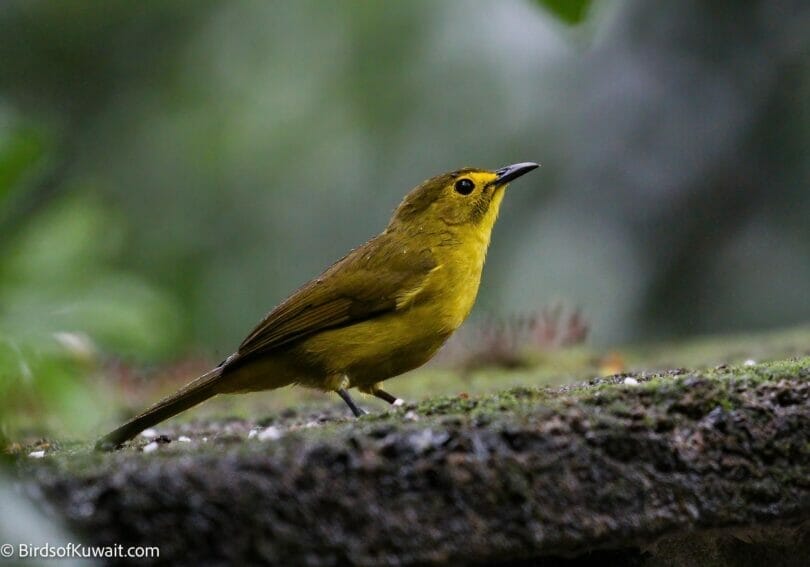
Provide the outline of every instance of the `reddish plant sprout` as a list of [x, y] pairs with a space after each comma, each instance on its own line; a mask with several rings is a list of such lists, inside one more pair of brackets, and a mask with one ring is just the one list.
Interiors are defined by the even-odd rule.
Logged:
[[558, 304], [554, 306], [543, 308], [540, 313], [531, 319], [530, 324], [532, 336], [531, 345], [540, 350], [552, 350], [558, 348], [571, 346], [583, 343], [587, 337], [589, 328], [579, 308], [574, 309], [571, 313], [563, 318], [563, 307]]
[[528, 315], [515, 315], [504, 319], [491, 317], [469, 329], [457, 334], [443, 350], [438, 362], [459, 367], [466, 371], [483, 367], [518, 368], [530, 364], [529, 353], [534, 352], [546, 352], [574, 346], [583, 343], [587, 338], [589, 327], [580, 309], [575, 309], [567, 313], [561, 305], [557, 304]]

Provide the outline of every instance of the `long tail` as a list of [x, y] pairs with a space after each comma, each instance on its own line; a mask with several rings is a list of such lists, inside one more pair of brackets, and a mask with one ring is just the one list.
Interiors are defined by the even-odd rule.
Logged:
[[222, 371], [222, 367], [218, 367], [192, 381], [175, 393], [169, 396], [100, 439], [96, 445], [96, 450], [113, 450], [142, 431], [198, 404], [217, 394], [217, 388]]

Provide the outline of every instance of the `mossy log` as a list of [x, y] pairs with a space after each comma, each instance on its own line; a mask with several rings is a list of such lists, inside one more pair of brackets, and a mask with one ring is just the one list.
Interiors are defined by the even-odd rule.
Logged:
[[465, 564], [545, 559], [565, 564], [567, 558], [686, 564], [738, 557], [799, 565], [810, 549], [807, 538], [810, 515], [810, 358], [761, 365], [616, 376], [562, 389], [513, 389], [491, 396], [439, 398], [356, 421], [337, 419], [296, 430], [283, 420], [275, 422], [275, 434], [247, 439], [248, 424], [230, 423], [191, 437], [191, 442], [177, 442], [175, 430], [157, 450], [146, 453], [130, 448], [111, 455], [94, 455], [82, 449], [23, 465], [28, 490], [93, 544], [159, 545], [162, 561], [193, 563], [264, 561], [281, 565]]

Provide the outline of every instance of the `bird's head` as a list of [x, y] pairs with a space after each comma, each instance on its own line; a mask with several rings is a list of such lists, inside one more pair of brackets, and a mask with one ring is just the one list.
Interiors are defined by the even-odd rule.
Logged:
[[504, 191], [509, 182], [537, 168], [538, 164], [526, 161], [494, 170], [466, 168], [436, 176], [423, 182], [407, 195], [397, 209], [391, 222], [391, 226], [414, 228], [421, 230], [437, 231], [442, 230], [442, 225], [459, 227], [478, 228], [488, 234], [495, 222]]

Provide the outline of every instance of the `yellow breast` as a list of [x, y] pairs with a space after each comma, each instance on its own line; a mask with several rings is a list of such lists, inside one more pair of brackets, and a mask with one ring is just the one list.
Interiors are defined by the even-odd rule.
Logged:
[[404, 289], [396, 296], [396, 311], [348, 326], [325, 331], [303, 340], [300, 347], [308, 358], [319, 360], [318, 367], [329, 374], [346, 374], [353, 385], [372, 384], [420, 366], [430, 359], [449, 337], [467, 318], [476, 300], [492, 227], [495, 221], [500, 197], [496, 197], [496, 204], [478, 226], [447, 227], [447, 231], [433, 235], [430, 251], [436, 265], [427, 276], [412, 287]]

